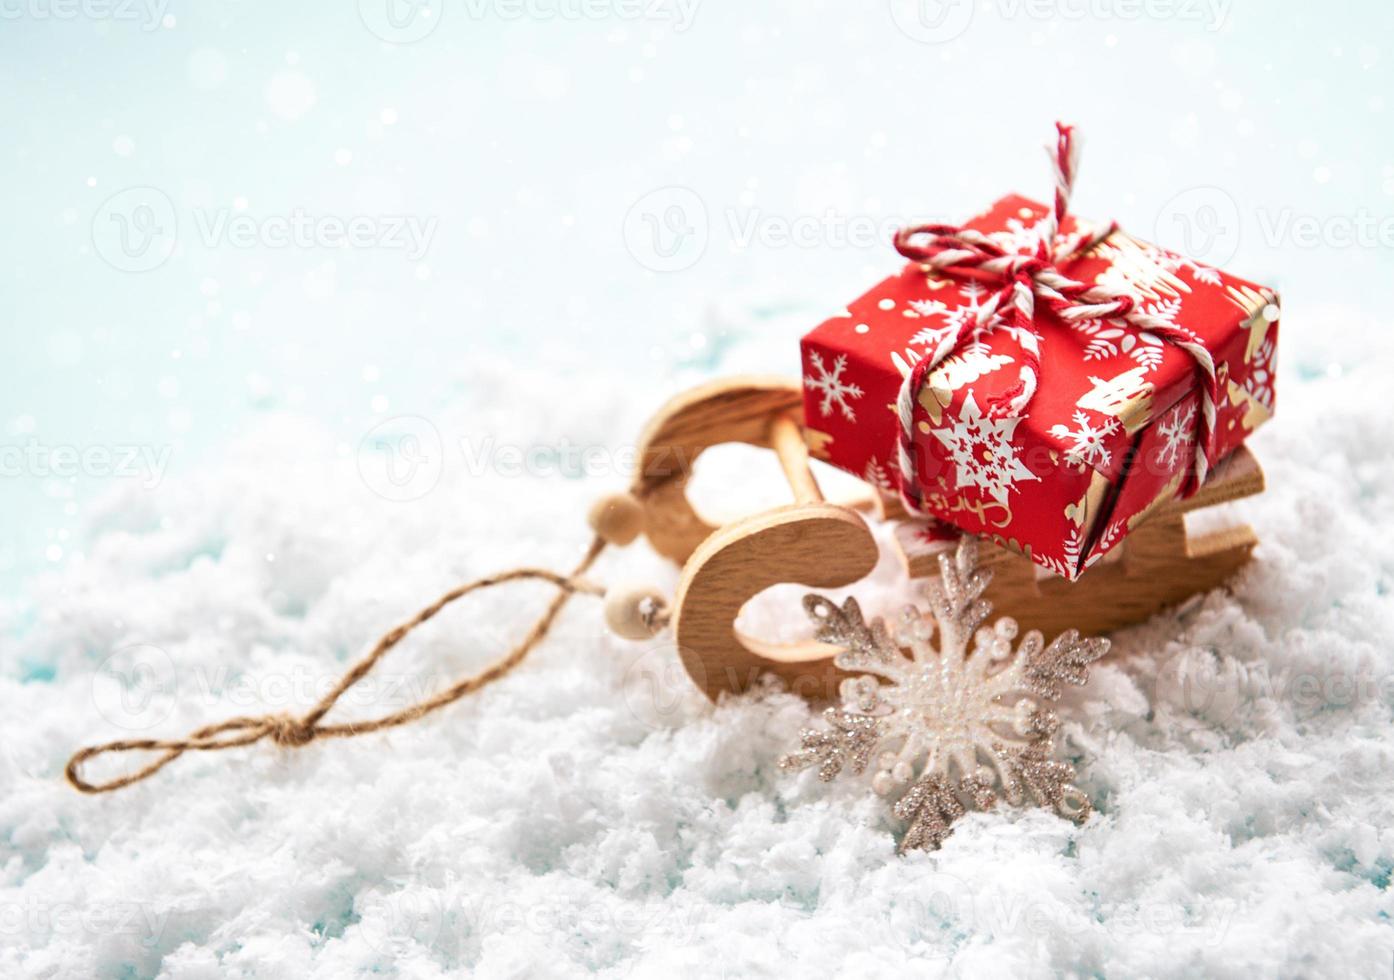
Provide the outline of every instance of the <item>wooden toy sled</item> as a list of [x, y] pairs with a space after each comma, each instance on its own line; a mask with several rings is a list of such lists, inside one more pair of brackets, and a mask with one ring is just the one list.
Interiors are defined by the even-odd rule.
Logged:
[[[637, 497], [643, 504], [645, 533], [656, 551], [684, 566], [670, 619], [685, 670], [710, 697], [746, 689], [765, 671], [780, 676], [792, 690], [812, 698], [833, 698], [843, 674], [832, 662], [833, 648], [817, 642], [776, 645], [742, 634], [733, 625], [743, 605], [766, 588], [786, 582], [821, 589], [848, 586], [869, 574], [878, 562], [878, 549], [863, 514], [887, 521], [905, 518], [898, 503], [871, 489], [861, 499], [838, 504], [825, 501], [811, 468], [802, 422], [802, 394], [799, 382], [782, 378], [740, 377], [706, 384], [675, 397], [656, 414], [641, 437]], [[1224, 584], [1248, 559], [1257, 537], [1246, 524], [1188, 536], [1185, 513], [1258, 493], [1264, 486], [1262, 470], [1243, 446], [1218, 466], [1196, 495], [1164, 505], [1074, 583], [1047, 574], [1023, 556], [984, 541], [981, 566], [992, 569], [994, 579], [986, 594], [997, 614], [1013, 616], [1025, 629], [1039, 629], [1048, 640], [1069, 627], [1094, 636], [1142, 621], [1161, 610]], [[695, 458], [706, 449], [722, 443], [743, 443], [775, 451], [795, 502], [717, 527], [702, 520], [685, 493]], [[910, 577], [928, 576], [938, 567], [934, 547], [901, 551]]]

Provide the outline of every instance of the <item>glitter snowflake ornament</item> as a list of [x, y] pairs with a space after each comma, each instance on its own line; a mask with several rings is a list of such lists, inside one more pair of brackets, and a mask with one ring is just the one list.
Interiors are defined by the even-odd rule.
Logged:
[[977, 568], [975, 541], [964, 536], [953, 555], [940, 555], [940, 577], [927, 585], [928, 613], [909, 606], [894, 631], [881, 619], [867, 624], [854, 598], [840, 607], [824, 597], [810, 594], [803, 602], [821, 641], [841, 647], [834, 663], [854, 676], [840, 686], [840, 705], [825, 710], [828, 728], [803, 731], [801, 749], [780, 759], [780, 767], [793, 770], [816, 766], [820, 780], [829, 781], [846, 769], [861, 775], [876, 761], [871, 787], [882, 796], [899, 795], [893, 812], [909, 824], [899, 850], [937, 849], [969, 806], [983, 811], [995, 805], [999, 795], [1015, 806], [1028, 800], [1082, 823], [1092, 810], [1087, 796], [1072, 784], [1074, 769], [1052, 757], [1059, 721], [1049, 706], [1060, 698], [1065, 684], [1083, 685], [1089, 668], [1109, 647], [1106, 639], [1082, 639], [1071, 629], [1046, 646], [1039, 631], [1028, 632], [1013, 651], [1018, 625], [1008, 616], [983, 627], [992, 607], [982, 596], [991, 574]]

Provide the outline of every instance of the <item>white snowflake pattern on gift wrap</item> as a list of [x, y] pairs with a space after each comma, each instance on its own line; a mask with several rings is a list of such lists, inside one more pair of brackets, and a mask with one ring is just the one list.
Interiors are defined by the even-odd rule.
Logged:
[[1058, 438], [1070, 440], [1065, 452], [1066, 461], [1076, 465], [1093, 467], [1106, 466], [1110, 461], [1111, 455], [1105, 443], [1106, 439], [1121, 429], [1117, 419], [1106, 419], [1103, 424], [1096, 427], [1085, 412], [1075, 411], [1073, 415], [1074, 429], [1058, 422], [1049, 431]]
[[1216, 269], [1201, 264], [1183, 255], [1169, 252], [1149, 243], [1144, 251], [1150, 259], [1172, 274], [1187, 269], [1196, 281], [1207, 285], [1218, 286], [1222, 281], [1220, 273]]
[[[938, 316], [943, 318], [943, 327], [924, 327], [911, 338], [908, 343], [933, 349], [947, 336], [956, 335], [966, 323], [975, 322], [982, 308], [982, 299], [988, 292], [978, 283], [969, 281], [958, 288], [962, 300], [952, 308], [940, 300], [911, 301], [910, 306], [923, 316]], [[975, 330], [962, 353], [977, 354], [987, 354], [989, 347], [982, 339], [980, 330]]]
[[1035, 552], [1032, 559], [1048, 572], [1071, 581], [1077, 580], [1084, 570], [1096, 564], [1117, 544], [1125, 532], [1125, 520], [1109, 523], [1091, 549], [1088, 558], [1082, 561], [1084, 549], [1086, 543], [1078, 528], [1071, 528], [1061, 543], [1061, 557], [1055, 557]]
[[975, 540], [964, 536], [956, 548], [939, 556], [939, 577], [927, 583], [928, 611], [907, 607], [894, 631], [881, 619], [867, 624], [854, 598], [839, 606], [823, 596], [808, 595], [803, 602], [822, 642], [838, 645], [835, 664], [855, 676], [841, 682], [839, 706], [825, 710], [826, 729], [807, 729], [801, 735], [801, 749], [780, 759], [782, 769], [816, 768], [820, 779], [829, 781], [845, 769], [862, 774], [875, 762], [872, 789], [882, 796], [899, 795], [893, 812], [909, 824], [898, 849], [937, 849], [969, 805], [983, 811], [994, 806], [999, 794], [1018, 806], [1030, 795], [1037, 804], [1080, 822], [1092, 810], [1087, 796], [1072, 784], [1074, 769], [1052, 757], [1059, 720], [1050, 708], [1068, 686], [1086, 683], [1089, 666], [1109, 649], [1107, 639], [1081, 639], [1075, 630], [1064, 631], [1048, 647], [1037, 630], [1027, 633], [1013, 652], [1018, 626], [1007, 617], [982, 627], [993, 607], [981, 597], [992, 576], [977, 568]]
[[1196, 281], [1207, 285], [1218, 286], [1223, 282], [1221, 276], [1217, 269], [1199, 263], [1183, 255], [1168, 252], [1156, 246], [1150, 246], [1150, 252], [1156, 255], [1156, 260], [1170, 271], [1175, 272], [1183, 270], [1188, 270]]
[[810, 353], [809, 358], [817, 377], [804, 379], [805, 387], [823, 393], [819, 408], [823, 416], [829, 416], [835, 406], [848, 422], [856, 422], [854, 409], [850, 403], [863, 395], [863, 388], [850, 382], [844, 377], [847, 365], [847, 356], [843, 354], [836, 355], [831, 371], [826, 366], [821, 354], [815, 351]]
[[1009, 492], [1020, 482], [1040, 480], [1021, 461], [1012, 440], [1022, 417], [993, 417], [981, 413], [970, 388], [956, 419], [945, 418], [946, 424], [930, 429], [932, 436], [946, 448], [955, 467], [957, 489], [976, 488], [999, 503], [1007, 504]]
[[[1101, 360], [1125, 354], [1149, 373], [1161, 364], [1166, 348], [1165, 342], [1155, 334], [1131, 328], [1123, 321], [1112, 318], [1103, 320], [1071, 321], [1070, 326], [1077, 333], [1087, 338], [1084, 354], [1084, 361]], [[1180, 298], [1170, 298], [1139, 305], [1140, 312], [1163, 319], [1174, 327], [1181, 308]]]
[[1112, 549], [1121, 539], [1125, 532], [1125, 521], [1120, 519], [1107, 525], [1104, 532], [1100, 537], [1090, 558], [1086, 564], [1091, 565], [1102, 557], [1104, 553]]
[[1028, 225], [1020, 217], [1010, 217], [1005, 220], [1005, 229], [988, 233], [987, 237], [1007, 253], [1033, 253], [1045, 233], [1047, 213], [1043, 212]]
[[1078, 572], [1084, 543], [1077, 528], [1071, 527], [1061, 544], [1061, 555], [1057, 557], [1033, 551], [1032, 559], [1048, 571], [1066, 580], [1074, 580]]
[[909, 301], [908, 305], [918, 316], [925, 317], [947, 314], [948, 308], [946, 303], [937, 299], [918, 299]]
[[887, 495], [896, 493], [895, 485], [885, 465], [882, 464], [876, 456], [871, 456], [868, 461], [863, 472], [864, 481], [879, 491]]
[[1158, 423], [1158, 435], [1163, 441], [1157, 452], [1158, 464], [1167, 467], [1169, 472], [1175, 470], [1180, 463], [1189, 457], [1189, 450], [1194, 434], [1195, 406], [1191, 404], [1182, 404], [1177, 406]]

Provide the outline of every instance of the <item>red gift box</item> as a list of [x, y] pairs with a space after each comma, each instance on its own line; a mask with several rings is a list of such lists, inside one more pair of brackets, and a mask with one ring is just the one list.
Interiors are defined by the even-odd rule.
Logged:
[[[1116, 318], [1065, 320], [1037, 302], [1033, 323], [1039, 335], [1039, 383], [1024, 413], [1014, 416], [991, 409], [1018, 387], [1030, 339], [1011, 327], [979, 332], [926, 374], [912, 406], [916, 501], [921, 511], [1021, 552], [1050, 571], [1072, 579], [1116, 545], [1158, 505], [1188, 490], [1205, 392], [1197, 379], [1196, 358], [1171, 342]], [[900, 489], [897, 462], [902, 423], [896, 407], [903, 380], [927, 352], [974, 317], [996, 288], [912, 262], [805, 336], [802, 342], [806, 420], [810, 450], [817, 456], [870, 482], [889, 495]], [[1278, 300], [1274, 292], [1116, 231], [1058, 268], [1068, 278], [1128, 294], [1141, 312], [1192, 333], [1213, 359], [1217, 384], [1209, 463], [1223, 459], [1272, 414]], [[1009, 253], [1030, 252], [1051, 209], [1021, 196], [1007, 196], [967, 224]], [[1090, 233], [1089, 225], [1066, 216], [1061, 234]]]

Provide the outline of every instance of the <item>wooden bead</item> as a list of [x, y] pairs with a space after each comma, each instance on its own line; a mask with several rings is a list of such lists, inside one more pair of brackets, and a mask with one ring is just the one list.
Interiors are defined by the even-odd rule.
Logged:
[[595, 501], [588, 512], [588, 522], [597, 535], [612, 545], [625, 546], [635, 540], [644, 529], [644, 510], [639, 501], [629, 493], [618, 493], [605, 496]]
[[664, 596], [656, 588], [646, 585], [614, 586], [606, 592], [604, 602], [604, 618], [609, 629], [620, 637], [631, 640], [646, 640], [658, 634], [666, 625], [668, 618], [668, 604]]

